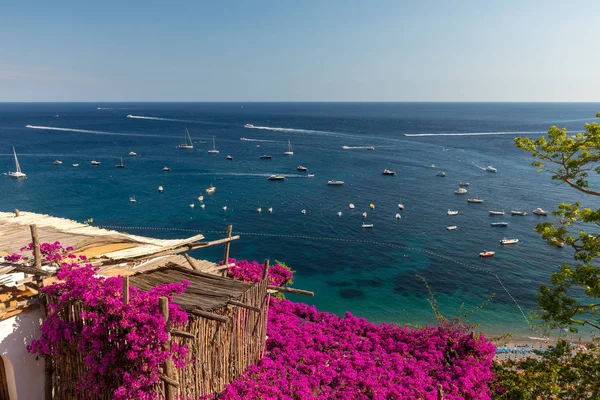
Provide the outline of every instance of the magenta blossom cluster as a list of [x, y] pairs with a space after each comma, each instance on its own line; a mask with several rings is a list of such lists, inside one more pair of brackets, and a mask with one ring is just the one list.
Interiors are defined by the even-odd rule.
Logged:
[[258, 398], [265, 399], [437, 399], [438, 384], [442, 389], [445, 399], [491, 399], [488, 384], [494, 379], [491, 368], [495, 347], [482, 336], [474, 336], [455, 326], [428, 327], [420, 330], [389, 324], [377, 325], [347, 313], [343, 319], [331, 313], [318, 312], [315, 307], [282, 299], [272, 299], [268, 317], [266, 355], [258, 364], [250, 367], [241, 377], [230, 384], [218, 398], [223, 399]]
[[[261, 264], [256, 261], [238, 260], [230, 258], [229, 263], [235, 264], [227, 269], [227, 275], [234, 279], [256, 283], [261, 280], [264, 268], [264, 264]], [[269, 284], [276, 286], [282, 286], [290, 284], [293, 282], [293, 275], [291, 270], [286, 266], [279, 264], [270, 265], [268, 272]]]
[[[84, 358], [87, 370], [75, 384], [80, 398], [90, 398], [111, 391], [115, 400], [141, 399], [150, 400], [158, 399], [153, 386], [159, 381], [159, 374], [166, 360], [171, 358], [177, 367], [182, 368], [188, 361], [188, 348], [174, 343], [170, 351], [163, 348], [168, 339], [167, 329], [183, 326], [188, 319], [188, 315], [172, 302], [172, 296], [183, 292], [190, 282], [160, 285], [145, 293], [131, 286], [129, 303], [125, 304], [122, 297], [122, 277], [103, 278], [96, 275], [96, 269], [90, 264], [83, 266], [73, 263], [63, 262], [56, 276], [62, 281], [42, 288], [49, 298], [48, 314], [40, 328], [42, 335], [27, 347], [28, 351], [45, 356], [58, 354], [66, 348], [76, 349]], [[158, 298], [163, 296], [169, 299], [169, 321], [165, 322], [160, 311]], [[80, 318], [74, 321], [65, 318], [74, 303], [82, 307]], [[52, 250], [64, 257], [60, 246], [54, 246]], [[48, 258], [57, 260], [50, 251]]]
[[[78, 262], [82, 262], [87, 260], [85, 255], [78, 256], [71, 253], [73, 251], [73, 247], [69, 246], [65, 248], [57, 241], [53, 243], [40, 243], [40, 252], [42, 256], [42, 264], [46, 265], [49, 264], [59, 264], [64, 259], [68, 258], [72, 260], [77, 259]], [[20, 253], [27, 251], [32, 254], [29, 256], [24, 256], [18, 253], [14, 253], [4, 257], [4, 261], [14, 262], [25, 261], [29, 261], [33, 260], [33, 244], [31, 241], [28, 245], [20, 248]]]

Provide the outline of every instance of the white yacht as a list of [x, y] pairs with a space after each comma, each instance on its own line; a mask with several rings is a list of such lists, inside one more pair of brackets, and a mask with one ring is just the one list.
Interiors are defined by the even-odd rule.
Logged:
[[129, 156], [137, 156], [137, 153], [136, 153], [132, 151], [130, 153], [129, 151]]
[[163, 186], [159, 186], [158, 188], [158, 192], [161, 193], [165, 192], [164, 191], [164, 190]]
[[63, 162], [59, 160], [56, 160], [52, 163], [55, 165], [62, 165], [63, 163]]
[[211, 186], [205, 190], [207, 194], [211, 194], [215, 192], [216, 190], [216, 189], [211, 183]]
[[373, 228], [373, 224], [362, 223], [362, 228]]
[[400, 203], [398, 204], [398, 208], [402, 211], [404, 211], [404, 205]]
[[452, 216], [458, 215], [459, 211], [448, 210], [447, 213], [447, 215]]
[[22, 172], [20, 166], [16, 153], [15, 149], [13, 146], [13, 151], [15, 163], [15, 167], [16, 171], [14, 172], [9, 171], [7, 174], [10, 177], [18, 179], [21, 178], [26, 178], [27, 176], [26, 174]]
[[505, 215], [505, 212], [504, 211], [500, 211], [490, 210], [489, 213], [491, 215]]
[[290, 140], [289, 142], [288, 140], [288, 150], [284, 152], [284, 155], [292, 155], [294, 154], [293, 151], [291, 144]]
[[168, 172], [171, 170], [170, 167], [165, 166], [164, 168], [163, 166], [163, 171]]
[[101, 162], [93, 160], [92, 162], [91, 160], [91, 165], [96, 166], [100, 166], [101, 164]]
[[195, 204], [194, 203], [190, 203], [189, 206], [189, 207], [193, 209], [195, 206]]
[[533, 213], [537, 215], [545, 216], [549, 215], [547, 214], [549, 213], [541, 208], [535, 208], [537, 209], [533, 210]]
[[483, 203], [483, 200], [478, 197], [474, 197], [476, 198], [468, 198], [467, 201], [469, 203]]
[[349, 206], [350, 209], [355, 209], [355, 205], [352, 203], [350, 203]]
[[514, 244], [519, 242], [519, 239], [515, 238], [516, 239], [509, 239], [505, 237], [499, 242], [503, 245], [512, 244]]
[[216, 149], [215, 140], [215, 136], [213, 136], [213, 148], [209, 150], [208, 149], [208, 153], [213, 154], [218, 154], [219, 152], [220, 151]]
[[244, 127], [247, 128], [255, 128], [255, 126], [251, 124], [245, 124]]
[[344, 150], [346, 150], [350, 149], [350, 147], [346, 145], [342, 146], [343, 151]]
[[72, 164], [73, 167], [79, 167], [79, 164], [77, 163]]
[[397, 213], [395, 216], [396, 219], [401, 219], [401, 214]]
[[457, 194], [466, 194], [468, 193], [467, 189], [462, 188], [464, 187], [460, 187], [454, 192]]
[[457, 228], [457, 226], [447, 226], [447, 230], [456, 230]]
[[497, 171], [497, 169], [493, 167], [488, 165], [485, 169], [486, 171], [496, 173]]
[[186, 130], [185, 143], [181, 144], [180, 143], [177, 147], [181, 149], [193, 149], [194, 147], [188, 130], [186, 127]]

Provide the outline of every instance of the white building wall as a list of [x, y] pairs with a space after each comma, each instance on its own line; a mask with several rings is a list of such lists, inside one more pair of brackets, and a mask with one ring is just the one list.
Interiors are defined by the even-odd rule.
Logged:
[[36, 355], [28, 353], [26, 347], [32, 340], [40, 337], [39, 325], [40, 321], [40, 312], [38, 307], [0, 322], [0, 354], [4, 361], [11, 400], [44, 400], [44, 385], [45, 381], [44, 360], [41, 356], [36, 361]]

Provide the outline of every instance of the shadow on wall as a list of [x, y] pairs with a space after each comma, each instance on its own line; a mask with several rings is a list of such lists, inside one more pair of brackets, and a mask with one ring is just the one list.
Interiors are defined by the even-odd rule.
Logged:
[[6, 377], [10, 399], [36, 400], [44, 398], [44, 358], [28, 353], [26, 347], [34, 339], [39, 338], [40, 334], [39, 326], [40, 322], [40, 316], [39, 307], [24, 312], [16, 316], [0, 322], [0, 353], [4, 362]]

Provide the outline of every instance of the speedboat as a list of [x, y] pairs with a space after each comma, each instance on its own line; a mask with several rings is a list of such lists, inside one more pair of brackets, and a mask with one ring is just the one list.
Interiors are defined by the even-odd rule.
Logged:
[[101, 162], [95, 161], [91, 161], [91, 165], [96, 166], [100, 166], [101, 164]]
[[367, 147], [367, 150], [375, 150], [375, 147], [374, 146], [371, 146]]
[[268, 155], [262, 155], [261, 154], [260, 159], [272, 159], [272, 156]]
[[234, 158], [230, 155], [227, 155], [226, 158], [227, 160], [231, 160]]
[[255, 128], [255, 126], [251, 124], [245, 124], [244, 127], [247, 128]]
[[200, 207], [203, 209], [205, 209], [205, 204], [201, 204]]
[[365, 218], [367, 217], [367, 212], [363, 212], [362, 217]]
[[441, 177], [446, 177], [446, 173], [442, 171], [443, 172], [439, 172], [436, 176]]
[[248, 139], [244, 137], [241, 137], [240, 140], [245, 141], [249, 140]]
[[490, 210], [489, 213], [491, 215], [505, 215], [505, 212], [503, 211], [498, 211]]
[[351, 148], [350, 147], [345, 145], [343, 146], [342, 147], [343, 150], [347, 150]]
[[396, 219], [401, 219], [401, 214], [397, 213], [395, 216]]
[[63, 162], [59, 160], [56, 160], [52, 163], [55, 165], [62, 165], [63, 163]]
[[130, 157], [131, 156], [137, 156], [137, 153], [136, 153], [132, 151], [128, 153]]
[[505, 237], [506, 238], [501, 239], [500, 242], [503, 245], [514, 244], [519, 242], [519, 239], [515, 238], [516, 239], [509, 239]]
[[508, 223], [506, 222], [494, 222], [490, 224], [493, 227], [507, 227], [508, 225]]
[[159, 186], [158, 188], [158, 192], [161, 193], [163, 193], [164, 189], [163, 186]]
[[457, 228], [457, 226], [447, 226], [447, 228], [445, 229], [450, 230], [456, 230]]
[[478, 254], [480, 255], [478, 256], [483, 257], [490, 257], [494, 256], [495, 252], [493, 251], [484, 251]]
[[171, 170], [169, 167], [165, 166], [164, 168], [163, 166], [163, 171], [167, 172]]
[[404, 209], [404, 205], [400, 203], [399, 202], [398, 207], [402, 212]]
[[373, 228], [373, 224], [371, 224], [363, 223], [362, 226], [362, 228]]
[[536, 208], [533, 212], [534, 214], [539, 215], [545, 216], [549, 213], [541, 208]]
[[522, 216], [526, 216], [527, 214], [527, 212], [523, 211], [513, 211], [515, 210], [511, 211], [511, 215]]
[[468, 192], [467, 190], [461, 187], [456, 190], [455, 191], [456, 194], [467, 194]]
[[262, 212], [262, 208], [260, 206], [258, 209], [257, 207], [257, 212], [260, 213]]
[[355, 209], [355, 205], [352, 203], [350, 203], [349, 206], [350, 209]]
[[487, 171], [496, 173], [497, 171], [497, 169], [493, 167], [488, 165], [485, 169]]
[[466, 182], [461, 182], [460, 181], [459, 186], [470, 186], [470, 183]]
[[344, 183], [344, 181], [338, 180], [330, 180], [326, 183], [329, 185], [343, 185]]
[[447, 215], [452, 216], [458, 215], [459, 211], [448, 210], [447, 213]]
[[428, 167], [434, 169], [437, 167], [433, 164], [432, 164]]
[[467, 201], [469, 203], [483, 203], [483, 200], [477, 197], [473, 198], [468, 198]]
[[300, 171], [306, 171], [309, 169], [305, 167], [300, 165], [300, 166], [297, 167], [297, 170]]
[[300, 212], [304, 215], [306, 215], [307, 211], [304, 209]]
[[392, 170], [386, 169], [384, 169], [382, 173], [384, 175], [396, 175], [396, 172]]
[[77, 163], [71, 165], [74, 167], [79, 167], [79, 164]]
[[269, 213], [272, 213], [273, 212], [273, 208], [271, 207], [269, 207], [268, 210]]
[[227, 206], [224, 206], [222, 207], [223, 211], [227, 211]]
[[206, 193], [209, 194], [211, 194], [215, 192], [216, 191], [216, 187], [212, 186], [212, 183], [210, 187], [206, 189]]
[[268, 177], [268, 180], [285, 180], [285, 176], [279, 175], [272, 175]]
[[195, 206], [195, 204], [194, 203], [190, 203], [189, 206], [189, 207], [193, 209]]

